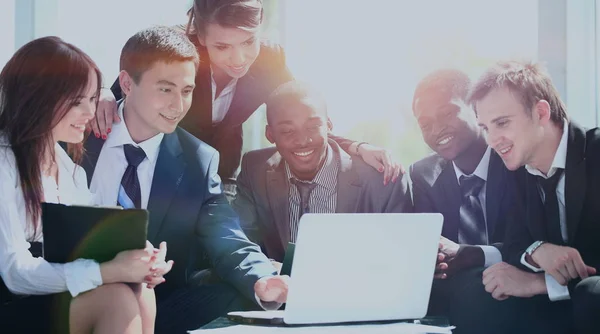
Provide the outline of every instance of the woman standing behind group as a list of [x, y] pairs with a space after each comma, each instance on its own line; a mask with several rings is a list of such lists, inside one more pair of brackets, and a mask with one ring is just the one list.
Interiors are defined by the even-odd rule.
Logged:
[[[215, 148], [220, 154], [218, 173], [222, 180], [225, 192], [231, 199], [235, 194], [235, 181], [242, 157], [243, 137], [242, 126], [276, 88], [294, 78], [287, 66], [284, 50], [279, 45], [259, 39], [264, 20], [264, 10], [262, 0], [193, 0], [193, 6], [188, 13], [189, 20], [184, 29], [190, 40], [197, 46], [201, 61], [196, 77], [196, 85], [190, 110], [179, 125], [188, 132]], [[329, 134], [349, 154], [362, 158], [365, 162], [384, 174], [383, 184], [396, 180], [401, 170], [401, 166], [393, 162], [391, 156], [386, 150], [364, 143], [360, 143]], [[119, 121], [115, 99], [122, 99], [122, 93], [117, 80], [111, 88], [114, 97], [110, 91], [103, 92], [95, 122], [90, 123], [96, 137], [106, 139], [110, 132], [113, 121]]]
[[113, 260], [100, 264], [92, 260], [80, 259], [65, 264], [49, 263], [41, 257], [41, 202], [91, 205], [92, 198], [87, 186], [85, 172], [74, 163], [57, 142], [66, 142], [76, 162], [83, 156], [82, 144], [86, 124], [94, 117], [101, 83], [101, 75], [95, 63], [78, 48], [55, 37], [45, 37], [30, 42], [17, 51], [0, 73], [0, 274], [1, 278], [0, 329], [12, 333], [46, 332], [50, 327], [55, 331], [77, 333], [153, 333], [155, 310], [154, 290], [143, 288], [144, 284], [155, 285], [160, 283], [165, 272], [153, 277], [156, 266], [161, 266], [165, 260], [150, 246], [146, 249], [120, 252]]

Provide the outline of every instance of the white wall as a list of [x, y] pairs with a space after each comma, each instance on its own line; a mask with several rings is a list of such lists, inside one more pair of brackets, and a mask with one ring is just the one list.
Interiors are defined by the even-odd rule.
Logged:
[[0, 0], [0, 70], [4, 65], [10, 58], [15, 50], [15, 0]]

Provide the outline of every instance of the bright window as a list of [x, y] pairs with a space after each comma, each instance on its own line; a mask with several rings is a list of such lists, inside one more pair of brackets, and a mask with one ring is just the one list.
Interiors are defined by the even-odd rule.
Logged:
[[475, 74], [496, 59], [511, 57], [536, 59], [538, 43], [538, 0], [476, 1], [456, 0], [418, 1], [373, 0], [365, 2], [309, 0], [290, 0], [285, 2], [284, 15], [284, 38], [289, 66], [296, 78], [311, 83], [321, 90], [327, 99], [335, 133], [356, 140], [363, 140], [389, 148], [405, 166], [423, 157], [429, 149], [423, 144], [420, 132], [413, 118], [411, 108], [412, 96], [417, 82], [431, 70], [446, 66], [459, 66]]

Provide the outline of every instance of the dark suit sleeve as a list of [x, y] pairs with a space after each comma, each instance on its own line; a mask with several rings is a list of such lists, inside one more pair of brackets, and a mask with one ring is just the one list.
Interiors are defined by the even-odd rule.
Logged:
[[355, 155], [356, 152], [350, 152], [349, 149], [352, 143], [356, 142], [355, 141], [338, 136], [334, 135], [330, 133], [329, 132], [328, 137], [333, 140], [347, 153], [352, 156], [356, 156]]
[[386, 204], [384, 208], [383, 212], [388, 213], [412, 213], [414, 210], [409, 188], [408, 183], [408, 178], [406, 174], [401, 177], [394, 183], [389, 184], [385, 187], [392, 187], [391, 192], [389, 195], [389, 199]]
[[414, 206], [414, 211], [418, 213], [435, 213], [440, 211], [436, 210], [431, 199], [427, 193], [423, 184], [422, 183], [424, 182], [416, 170], [415, 165], [411, 165], [410, 170], [410, 175], [412, 182], [412, 195]]
[[115, 97], [115, 100], [118, 101], [122, 99], [123, 97], [122, 91], [120, 86], [119, 79], [117, 78], [110, 88], [111, 90], [111, 91]]
[[260, 245], [262, 241], [258, 219], [258, 215], [250, 179], [247, 154], [242, 157], [241, 171], [237, 179], [237, 193], [232, 205], [234, 209], [239, 215], [241, 225], [245, 233], [250, 240]]
[[521, 263], [521, 256], [530, 245], [535, 241], [531, 235], [526, 223], [525, 198], [525, 182], [524, 175], [520, 175], [516, 186], [512, 188], [509, 194], [510, 203], [507, 211], [501, 213], [504, 217], [506, 225], [506, 233], [501, 251], [503, 260], [508, 263], [526, 271], [532, 271]]
[[221, 189], [220, 179], [217, 174], [218, 160], [218, 153], [215, 152], [210, 162], [206, 179], [207, 185], [205, 197], [196, 227], [196, 233], [200, 243], [204, 248], [217, 273], [220, 277], [234, 286], [248, 298], [255, 301], [254, 285], [256, 281], [262, 277], [276, 274], [276, 270], [257, 245], [249, 241], [240, 227], [239, 218], [229, 204]]

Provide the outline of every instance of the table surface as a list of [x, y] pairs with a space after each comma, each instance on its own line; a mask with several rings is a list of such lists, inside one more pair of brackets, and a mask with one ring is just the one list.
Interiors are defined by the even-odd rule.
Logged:
[[[225, 317], [221, 317], [214, 320], [208, 324], [200, 328], [200, 331], [205, 330], [224, 328], [228, 327], [237, 326], [241, 326], [238, 323], [231, 321]], [[443, 317], [427, 317], [422, 320], [421, 323], [431, 325], [448, 326], [448, 319]], [[264, 329], [271, 327], [277, 327], [275, 326], [269, 326], [259, 325], [256, 327], [267, 327]]]

